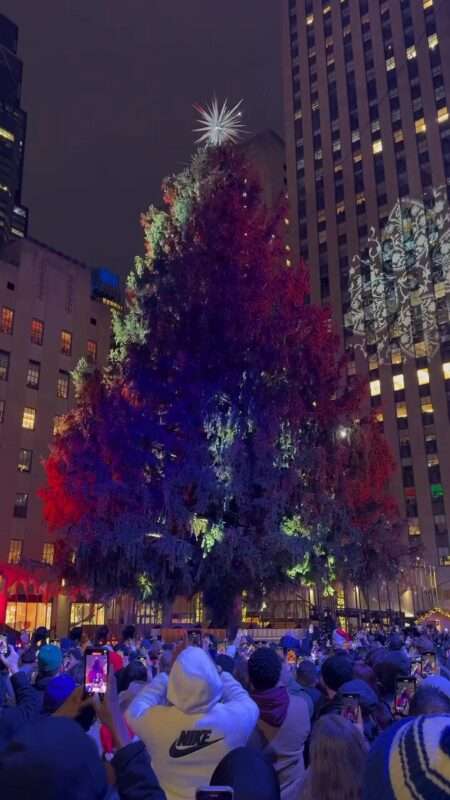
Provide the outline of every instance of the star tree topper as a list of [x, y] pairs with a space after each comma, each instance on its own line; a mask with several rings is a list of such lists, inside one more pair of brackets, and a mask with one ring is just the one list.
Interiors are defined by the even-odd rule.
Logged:
[[243, 100], [241, 100], [233, 107], [229, 109], [227, 99], [220, 108], [217, 98], [214, 98], [210, 105], [206, 107], [199, 105], [193, 106], [200, 114], [200, 118], [198, 121], [201, 127], [194, 129], [194, 132], [203, 134], [197, 139], [197, 143], [204, 143], [208, 146], [213, 146], [217, 147], [226, 144], [235, 144], [244, 131], [244, 126], [241, 121], [242, 119], [242, 111], [240, 110]]

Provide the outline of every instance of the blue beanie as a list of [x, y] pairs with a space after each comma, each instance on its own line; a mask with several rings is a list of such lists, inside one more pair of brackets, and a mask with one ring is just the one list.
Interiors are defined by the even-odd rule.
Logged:
[[41, 673], [49, 673], [56, 672], [60, 667], [62, 663], [62, 653], [60, 648], [55, 645], [45, 645], [38, 650], [38, 668]]
[[450, 715], [434, 715], [399, 721], [384, 732], [376, 741], [369, 754], [364, 778], [363, 793], [363, 800], [447, 800], [450, 796]]
[[66, 673], [63, 673], [51, 679], [44, 690], [43, 709], [44, 713], [53, 714], [64, 702], [72, 693], [76, 687], [76, 684], [72, 677]]

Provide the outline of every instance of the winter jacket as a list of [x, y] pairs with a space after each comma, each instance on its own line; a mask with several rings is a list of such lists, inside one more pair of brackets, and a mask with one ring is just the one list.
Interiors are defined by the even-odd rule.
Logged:
[[302, 696], [290, 696], [287, 714], [284, 721], [280, 727], [272, 726], [260, 719], [249, 744], [260, 752], [273, 765], [279, 780], [281, 792], [281, 800], [298, 800], [305, 775], [304, 754], [304, 746], [310, 732], [310, 716], [308, 707]]
[[15, 694], [16, 704], [14, 707], [6, 708], [0, 710], [0, 749], [3, 749], [19, 729], [24, 724], [38, 716], [40, 712], [42, 704], [42, 694], [36, 691], [31, 685], [27, 675], [20, 671], [11, 677], [11, 683]]
[[136, 741], [117, 751], [111, 763], [114, 768], [116, 775], [117, 789], [120, 800], [166, 800], [166, 796], [159, 784], [155, 774], [151, 766], [149, 757], [144, 744]]
[[167, 681], [167, 676], [159, 675], [133, 700], [125, 715], [130, 726], [143, 741], [148, 749], [156, 775], [169, 800], [193, 800], [197, 786], [208, 784], [215, 768], [230, 750], [245, 745], [256, 724], [258, 717], [258, 708], [240, 684], [228, 673], [219, 674], [211, 658], [199, 647], [187, 647], [178, 657]]

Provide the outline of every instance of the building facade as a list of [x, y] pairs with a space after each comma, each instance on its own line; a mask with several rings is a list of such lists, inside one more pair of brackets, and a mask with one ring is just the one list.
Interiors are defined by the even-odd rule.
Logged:
[[440, 601], [450, 603], [449, 527], [450, 523], [450, 280], [450, 13], [446, 0], [283, 0], [283, 48], [288, 185], [297, 252], [310, 266], [312, 300], [329, 306], [349, 359], [348, 373], [367, 376], [371, 393], [367, 404], [383, 427], [397, 465], [392, 486], [406, 520], [408, 541], [423, 572], [436, 566]]
[[42, 505], [36, 493], [46, 482], [42, 462], [48, 454], [50, 442], [59, 420], [75, 403], [70, 373], [83, 355], [90, 363], [103, 366], [110, 350], [110, 305], [118, 305], [119, 279], [106, 270], [92, 270], [84, 265], [31, 240], [24, 239], [5, 246], [0, 263], [0, 592], [0, 620], [18, 629], [54, 622], [58, 604], [68, 604], [63, 592], [59, 598], [60, 585], [52, 569], [55, 553], [54, 539], [42, 519]]
[[28, 223], [28, 210], [23, 206], [21, 198], [26, 130], [26, 114], [21, 107], [22, 63], [17, 55], [18, 35], [17, 26], [4, 16], [0, 14], [0, 244], [7, 242], [12, 238], [21, 238], [27, 235]]

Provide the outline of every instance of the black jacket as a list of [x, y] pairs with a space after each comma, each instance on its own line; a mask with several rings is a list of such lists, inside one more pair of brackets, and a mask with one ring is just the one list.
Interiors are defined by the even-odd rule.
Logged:
[[31, 686], [28, 676], [24, 673], [20, 671], [11, 677], [11, 681], [15, 695], [16, 703], [15, 707], [5, 708], [0, 711], [0, 749], [4, 748], [19, 729], [23, 725], [39, 715], [42, 704], [42, 695]]
[[166, 795], [159, 785], [157, 778], [151, 766], [149, 757], [144, 744], [140, 741], [131, 743], [117, 752], [112, 761], [112, 765], [116, 771], [117, 788], [120, 800], [166, 800]]

